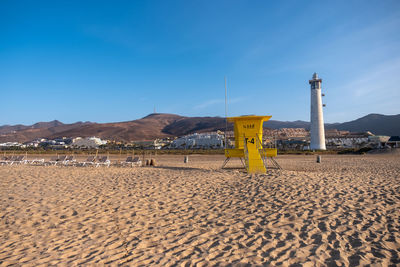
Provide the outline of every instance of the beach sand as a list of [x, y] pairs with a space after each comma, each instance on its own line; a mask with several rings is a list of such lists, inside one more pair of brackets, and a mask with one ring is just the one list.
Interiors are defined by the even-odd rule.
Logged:
[[220, 170], [224, 156], [209, 156], [191, 155], [187, 164], [183, 164], [183, 156], [155, 156], [158, 166], [131, 168], [112, 167], [108, 168], [46, 166], [0, 166], [0, 265], [6, 266], [10, 264], [34, 266], [43, 265], [118, 265], [147, 266], [151, 265], [168, 266], [256, 265], [285, 266], [355, 266], [369, 264], [377, 266], [400, 265], [400, 155], [322, 155], [322, 163], [316, 163], [316, 156], [279, 156], [277, 159], [284, 171], [270, 170], [264, 175], [249, 175], [233, 167], [240, 166], [240, 161], [234, 160], [227, 165], [228, 169]]

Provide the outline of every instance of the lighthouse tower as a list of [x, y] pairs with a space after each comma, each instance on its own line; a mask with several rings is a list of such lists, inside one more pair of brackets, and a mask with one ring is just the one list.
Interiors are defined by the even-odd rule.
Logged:
[[310, 150], [326, 150], [324, 124], [322, 106], [323, 108], [321, 90], [321, 85], [322, 79], [319, 79], [317, 73], [314, 73], [312, 79], [308, 81], [311, 86], [311, 124], [310, 135], [311, 139], [310, 144]]

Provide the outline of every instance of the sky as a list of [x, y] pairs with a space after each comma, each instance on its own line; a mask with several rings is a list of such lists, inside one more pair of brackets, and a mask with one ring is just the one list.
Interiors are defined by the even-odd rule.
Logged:
[[0, 6], [0, 124], [32, 124], [39, 121], [59, 120], [65, 123], [72, 123], [77, 121], [114, 122], [138, 119], [154, 112], [178, 114], [184, 116], [225, 116], [225, 99], [224, 76], [227, 80], [228, 98], [228, 116], [237, 116], [250, 114], [271, 115], [274, 120], [292, 121], [297, 120], [310, 121], [310, 88], [308, 81], [316, 71], [322, 79], [325, 123], [350, 121], [372, 113], [391, 115], [400, 114], [400, 1], [379, 0], [345, 1], [160, 1], [2, 1]]

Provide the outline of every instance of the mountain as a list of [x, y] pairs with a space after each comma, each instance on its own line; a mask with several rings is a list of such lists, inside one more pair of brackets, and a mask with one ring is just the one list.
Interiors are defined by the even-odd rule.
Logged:
[[183, 118], [182, 116], [171, 114], [151, 114], [141, 119], [132, 121], [111, 123], [93, 123], [58, 132], [47, 137], [49, 138], [53, 138], [65, 136], [68, 137], [75, 137], [79, 136], [84, 137], [96, 136], [103, 139], [121, 141], [144, 140], [152, 140], [158, 138], [172, 137], [171, 134], [163, 132], [163, 129], [167, 126]]
[[[220, 117], [186, 117], [173, 114], [165, 114], [155, 113], [137, 120], [123, 122], [107, 123], [79, 122], [71, 124], [65, 124], [56, 120], [49, 122], [40, 122], [30, 126], [19, 125], [9, 126], [11, 125], [0, 126], [0, 143], [11, 141], [26, 142], [38, 138], [47, 138], [52, 139], [62, 137], [75, 137], [79, 136], [83, 137], [96, 136], [106, 140], [125, 141], [150, 140], [160, 138], [180, 136], [196, 132], [209, 132], [219, 130], [225, 130], [225, 119]], [[330, 129], [347, 130], [353, 132], [361, 132], [370, 131], [375, 134], [380, 135], [400, 135], [400, 115], [390, 115], [370, 114], [366, 116], [356, 120], [343, 123], [325, 124], [326, 129]], [[310, 128], [310, 122], [301, 121], [285, 122], [271, 120], [264, 123], [264, 127], [275, 129], [284, 128]], [[228, 124], [228, 129], [232, 130], [232, 124]]]
[[396, 115], [369, 114], [369, 115], [363, 117], [352, 121], [339, 124], [332, 125], [328, 125], [328, 128], [334, 128], [340, 130], [345, 130], [353, 132], [364, 132], [369, 131], [376, 135], [387, 135], [389, 136], [400, 135], [400, 114]]
[[[163, 130], [164, 133], [169, 134], [173, 136], [179, 136], [188, 134], [196, 132], [208, 132], [220, 130], [224, 130], [226, 126], [225, 118], [217, 117], [184, 117], [166, 126]], [[233, 125], [229, 124], [229, 128], [231, 129]]]
[[64, 125], [63, 123], [57, 120], [52, 120], [54, 121], [46, 122], [39, 122], [32, 125], [31, 127], [35, 129], [48, 128], [52, 128]]
[[[344, 130], [352, 132], [364, 132], [369, 131], [376, 135], [386, 135], [391, 136], [396, 135], [400, 135], [400, 114], [396, 115], [369, 114], [369, 115], [363, 117], [355, 120], [343, 123], [331, 123], [325, 124], [325, 129], [331, 129]], [[275, 129], [284, 128], [304, 128], [308, 130], [310, 129], [310, 122], [300, 121], [289, 122], [285, 121], [285, 122], [271, 120], [264, 123], [264, 127]]]
[[282, 121], [270, 120], [266, 122], [264, 122], [264, 127], [271, 128], [271, 129], [290, 128], [302, 128], [309, 129], [310, 127], [310, 122], [301, 121], [299, 120], [291, 122], [287, 121]]
[[31, 126], [24, 126], [20, 125], [14, 126], [0, 126], [0, 142], [16, 141], [21, 142], [25, 142], [33, 140], [37, 138], [45, 138], [52, 139], [62, 137], [85, 137], [96, 136], [104, 139], [120, 141], [143, 140], [151, 140], [157, 138], [170, 137], [173, 135], [161, 132], [164, 127], [184, 117], [178, 115], [170, 114], [151, 114], [141, 119], [126, 122], [106, 123], [79, 122], [71, 124], [64, 124], [57, 121], [37, 123]]
[[25, 142], [33, 140], [39, 138], [49, 138], [49, 136], [57, 135], [57, 133], [66, 131], [84, 126], [93, 123], [89, 122], [79, 122], [71, 124], [64, 124], [56, 120], [49, 122], [41, 122], [34, 124], [30, 126], [19, 125], [11, 126], [8, 125], [4, 126], [0, 126], [0, 142], [16, 141], [21, 142]]
[[0, 126], [0, 134], [7, 134], [13, 132], [26, 130], [31, 129], [38, 129], [47, 128], [47, 129], [65, 125], [61, 122], [57, 120], [52, 120], [54, 121], [46, 122], [39, 122], [34, 124], [30, 126], [20, 125], [22, 124], [12, 126], [8, 125]]

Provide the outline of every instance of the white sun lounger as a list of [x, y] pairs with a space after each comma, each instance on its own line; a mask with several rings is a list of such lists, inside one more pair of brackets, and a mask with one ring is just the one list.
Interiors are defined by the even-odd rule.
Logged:
[[133, 158], [132, 156], [128, 156], [125, 161], [122, 161], [121, 164], [123, 166], [130, 165], [131, 167], [136, 166], [140, 166], [142, 163], [140, 159], [138, 158], [140, 157], [135, 157]]
[[63, 155], [59, 156], [55, 156], [51, 157], [50, 161], [46, 162], [45, 165], [53, 165], [64, 164], [67, 157], [66, 155]]
[[8, 163], [12, 158], [13, 157], [15, 156], [3, 156], [0, 160], [0, 164], [3, 165], [8, 164]]
[[57, 156], [59, 155], [51, 157], [49, 161], [44, 164], [46, 165], [50, 165], [48, 164], [52, 165], [56, 165], [57, 162], [59, 157]]
[[31, 160], [27, 160], [27, 163], [34, 165], [40, 165], [44, 164], [44, 159], [33, 159]]
[[68, 165], [74, 165], [76, 162], [76, 160], [75, 160], [73, 155], [69, 155], [71, 156], [67, 156], [63, 162], [63, 164], [67, 166]]
[[96, 167], [98, 167], [102, 165], [109, 167], [111, 163], [109, 159], [108, 160], [108, 156], [102, 156], [102, 158], [101, 156], [95, 164], [96, 164]]
[[79, 162], [78, 165], [81, 166], [85, 166], [89, 165], [93, 166], [95, 164], [96, 158], [95, 156], [90, 156], [83, 162]]
[[55, 165], [60, 164], [65, 164], [65, 163], [67, 156], [65, 155], [61, 155], [63, 156], [59, 156], [58, 160], [56, 161]]
[[9, 161], [9, 165], [18, 164], [26, 164], [27, 162], [27, 160], [25, 160], [25, 156], [23, 155], [19, 155], [21, 156], [16, 156], [14, 159]]

